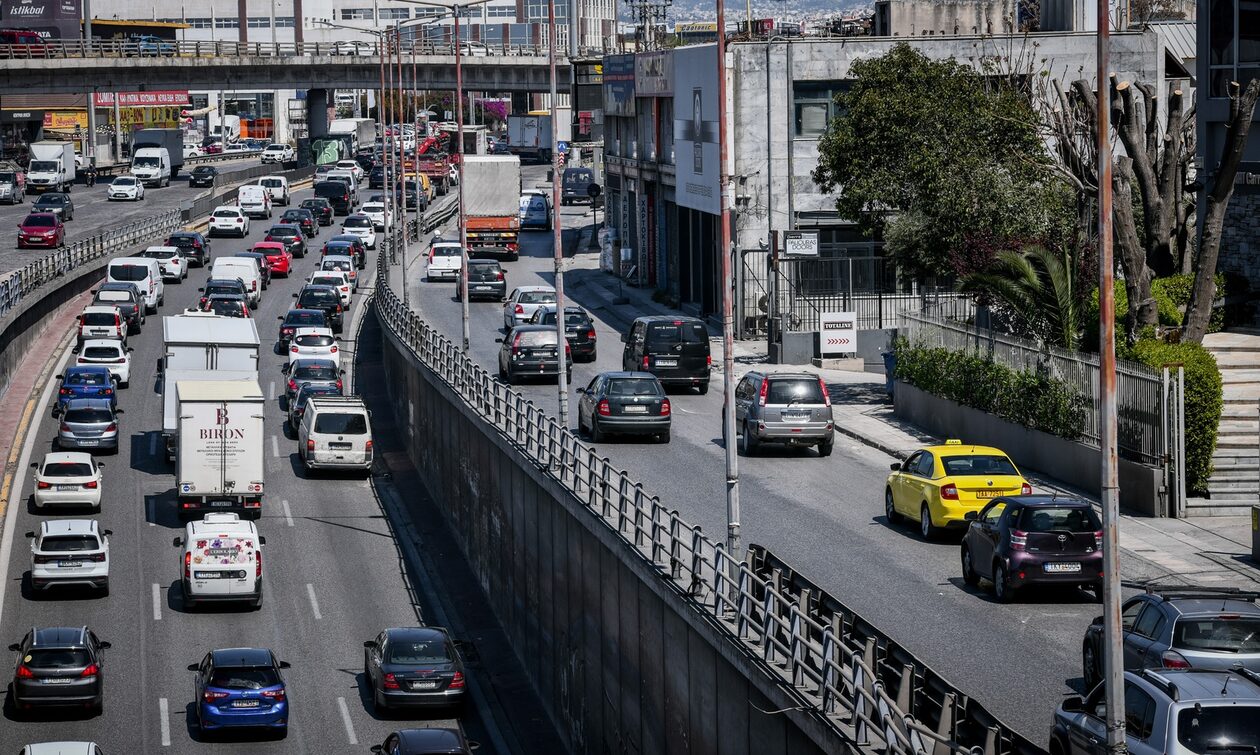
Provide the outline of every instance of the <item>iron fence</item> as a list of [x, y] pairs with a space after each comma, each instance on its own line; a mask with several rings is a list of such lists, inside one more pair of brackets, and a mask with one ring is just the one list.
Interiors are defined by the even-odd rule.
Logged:
[[[902, 312], [898, 331], [913, 344], [975, 354], [1015, 370], [1043, 373], [1062, 381], [1069, 387], [1092, 402], [1092, 411], [1085, 413], [1081, 439], [1094, 447], [1099, 447], [1099, 370], [1098, 355], [1039, 345], [1033, 342], [955, 321], [938, 315]], [[1163, 377], [1155, 370], [1139, 363], [1117, 360], [1117, 398], [1119, 450], [1122, 456], [1148, 465], [1159, 466], [1163, 463], [1165, 411]]]
[[[64, 40], [25, 44], [0, 44], [0, 59], [128, 58], [145, 59], [165, 59], [217, 57], [375, 57], [381, 55], [383, 47], [379, 42], [353, 41], [286, 43], [223, 41], [178, 41], [144, 42], [113, 40]], [[547, 46], [542, 44], [491, 44], [463, 42], [462, 55], [469, 58], [508, 56], [547, 56]], [[400, 44], [387, 45], [389, 52], [400, 51], [405, 55], [455, 56], [455, 44], [404, 39]], [[567, 49], [556, 48], [558, 57], [567, 59]]]
[[[844, 631], [843, 621], [821, 604], [807, 602], [758, 570], [751, 550], [746, 560], [732, 559], [721, 542], [714, 541], [594, 449], [582, 443], [573, 432], [469, 358], [455, 344], [411, 311], [391, 288], [389, 272], [402, 233], [414, 238], [418, 223], [413, 219], [383, 243], [374, 295], [376, 311], [383, 327], [435, 377], [451, 388], [480, 417], [515, 446], [523, 458], [558, 482], [583, 506], [631, 546], [693, 609], [706, 613], [746, 653], [760, 659], [807, 714], [824, 720], [839, 737], [858, 743], [865, 750], [902, 755], [963, 753], [986, 754], [1041, 752], [988, 715], [983, 725], [975, 717], [959, 716], [961, 693], [951, 688], [933, 704], [928, 696], [915, 696], [915, 669], [890, 670], [890, 658], [876, 655], [872, 644]], [[891, 673], [900, 681], [895, 687], [887, 683]]]

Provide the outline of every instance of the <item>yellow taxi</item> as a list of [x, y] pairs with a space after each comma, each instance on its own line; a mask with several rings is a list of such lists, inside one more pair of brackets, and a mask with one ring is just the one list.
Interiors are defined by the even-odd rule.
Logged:
[[977, 512], [993, 498], [1006, 495], [1030, 495], [1033, 489], [1006, 454], [998, 448], [963, 444], [960, 440], [950, 439], [943, 445], [930, 446], [915, 451], [904, 462], [892, 464], [885, 491], [885, 513], [890, 524], [897, 524], [904, 518], [918, 521], [921, 535], [929, 540], [948, 528], [966, 527], [965, 515], [969, 512]]

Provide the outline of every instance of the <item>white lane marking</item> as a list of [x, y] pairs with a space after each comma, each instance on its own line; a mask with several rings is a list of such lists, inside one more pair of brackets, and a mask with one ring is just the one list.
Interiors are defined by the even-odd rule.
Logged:
[[159, 698], [160, 727], [161, 735], [161, 743], [163, 747], [169, 747], [171, 744], [169, 714], [169, 706], [167, 698]]
[[160, 586], [158, 583], [153, 583], [152, 586], [153, 612], [153, 620], [161, 620], [161, 603], [162, 599], [161, 595]]
[[337, 702], [347, 734], [349, 744], [354, 746], [358, 744], [356, 735], [353, 726], [348, 707], [344, 697], [338, 697]]
[[280, 454], [277, 436], [273, 435], [271, 437], [271, 442], [273, 457], [279, 458]]
[[157, 442], [158, 438], [156, 433], [151, 433], [149, 443], [149, 456], [155, 456], [157, 452]]
[[320, 611], [318, 601], [312, 584], [307, 582], [306, 587], [313, 614], [316, 620], [322, 620], [322, 615]]
[[286, 498], [282, 502], [282, 507], [287, 526], [294, 527], [294, 521], [291, 512], [290, 505]]
[[276, 384], [274, 380], [269, 383], [269, 398], [274, 401], [276, 396]]

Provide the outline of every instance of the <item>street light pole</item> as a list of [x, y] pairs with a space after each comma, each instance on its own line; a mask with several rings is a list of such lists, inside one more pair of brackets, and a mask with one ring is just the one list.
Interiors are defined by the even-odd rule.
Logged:
[[[728, 169], [728, 148], [725, 58], [726, 53], [725, 30], [725, 0], [716, 0], [718, 34], [716, 47], [718, 73], [717, 104], [719, 155], [720, 247], [722, 278], [723, 374], [723, 420], [726, 472], [726, 495], [728, 524], [727, 551], [733, 565], [741, 561], [739, 479], [735, 426], [733, 336], [733, 291], [730, 207], [731, 180]], [[702, 113], [695, 113], [693, 117], [701, 120]]]
[[560, 206], [561, 167], [564, 163], [564, 156], [556, 148], [559, 131], [557, 117], [557, 86], [556, 59], [557, 33], [555, 15], [555, 0], [549, 0], [548, 5], [549, 42], [548, 51], [550, 78], [550, 102], [551, 140], [550, 149], [553, 169], [551, 222], [553, 232], [554, 286], [556, 294], [556, 316], [557, 348], [560, 360], [557, 381], [560, 426], [569, 427], [568, 377], [567, 372], [569, 347], [567, 341], [565, 312], [562, 228]]

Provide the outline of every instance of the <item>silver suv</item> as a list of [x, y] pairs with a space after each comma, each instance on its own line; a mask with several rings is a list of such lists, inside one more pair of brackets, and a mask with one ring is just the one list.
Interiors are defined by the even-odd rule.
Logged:
[[[1205, 755], [1209, 753], [1254, 753], [1260, 738], [1260, 674], [1243, 669], [1221, 670], [1184, 669], [1159, 671], [1145, 669], [1138, 672], [1126, 672], [1124, 686], [1126, 740], [1130, 755]], [[1050, 755], [1104, 755], [1106, 751], [1106, 717], [1104, 685], [1099, 684], [1085, 699], [1075, 696], [1067, 698], [1056, 711], [1049, 749]]]
[[764, 373], [755, 371], [747, 374], [740, 380], [735, 390], [736, 432], [744, 455], [753, 455], [763, 443], [779, 443], [791, 446], [817, 446], [820, 456], [830, 456], [834, 446], [834, 428], [831, 404], [827, 388], [818, 376], [806, 373]]

